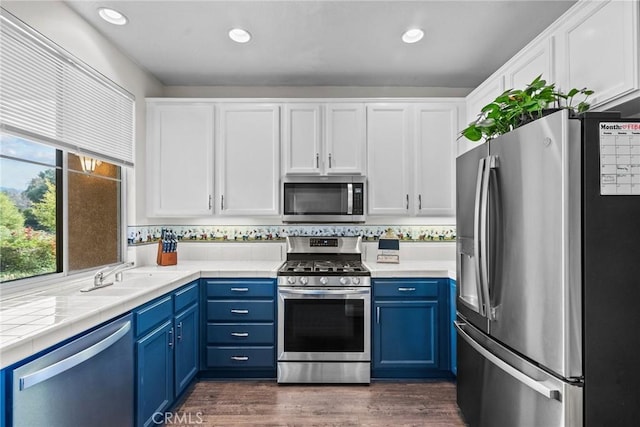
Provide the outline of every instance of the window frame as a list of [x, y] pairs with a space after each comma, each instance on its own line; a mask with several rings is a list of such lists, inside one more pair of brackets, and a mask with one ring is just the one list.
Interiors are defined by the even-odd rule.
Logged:
[[[68, 246], [69, 226], [68, 189], [69, 179], [68, 154], [80, 154], [63, 146], [53, 143], [35, 135], [27, 135], [13, 129], [9, 130], [0, 127], [0, 132], [50, 147], [56, 150], [56, 187], [61, 183], [61, 190], [56, 192], [56, 201], [57, 205], [56, 214], [56, 250], [61, 252], [62, 256], [56, 255], [56, 268], [60, 271], [8, 281], [0, 284], [0, 295], [21, 291], [28, 291], [37, 288], [44, 288], [58, 284], [62, 282], [79, 280], [103, 268], [120, 264], [127, 258], [127, 241], [126, 237], [127, 223], [127, 193], [128, 187], [127, 178], [130, 167], [120, 164], [114, 164], [120, 168], [120, 208], [119, 233], [120, 243], [119, 260], [115, 263], [97, 266], [81, 270], [69, 271], [69, 255]], [[111, 160], [99, 159], [113, 164]]]

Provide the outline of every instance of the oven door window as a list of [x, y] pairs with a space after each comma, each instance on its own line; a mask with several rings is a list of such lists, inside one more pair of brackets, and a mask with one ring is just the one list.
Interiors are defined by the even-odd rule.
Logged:
[[364, 315], [364, 300], [360, 299], [285, 299], [284, 322], [284, 352], [363, 352], [365, 344], [364, 329], [365, 320]]
[[348, 186], [343, 183], [324, 183], [320, 184], [308, 183], [286, 183], [284, 186], [284, 215], [345, 215], [348, 211]]

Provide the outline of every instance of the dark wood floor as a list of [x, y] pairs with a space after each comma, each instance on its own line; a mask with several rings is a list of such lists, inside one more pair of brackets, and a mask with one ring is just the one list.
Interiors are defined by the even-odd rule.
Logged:
[[465, 426], [456, 403], [455, 383], [447, 381], [419, 382], [373, 382], [370, 386], [358, 385], [279, 385], [274, 382], [222, 382], [202, 380], [195, 384], [175, 410], [176, 419], [182, 425], [221, 426], [434, 426]]

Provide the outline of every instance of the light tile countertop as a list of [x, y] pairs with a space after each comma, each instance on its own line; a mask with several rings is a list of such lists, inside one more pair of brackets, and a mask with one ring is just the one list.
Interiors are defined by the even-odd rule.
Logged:
[[[140, 267], [124, 271], [124, 280], [111, 286], [89, 292], [79, 290], [92, 285], [92, 278], [77, 279], [48, 286], [39, 290], [2, 296], [0, 300], [0, 368], [4, 368], [129, 311], [201, 277], [254, 277], [275, 278], [282, 261], [183, 261], [175, 266], [160, 267], [156, 266]], [[380, 264], [373, 262], [365, 263], [374, 277], [455, 277], [455, 261], [402, 261], [398, 264]]]

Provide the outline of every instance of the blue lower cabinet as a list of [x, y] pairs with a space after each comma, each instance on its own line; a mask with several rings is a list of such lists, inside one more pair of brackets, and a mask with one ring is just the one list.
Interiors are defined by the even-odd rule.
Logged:
[[164, 420], [165, 413], [196, 376], [199, 368], [199, 292], [199, 282], [196, 281], [151, 302], [133, 311], [136, 324], [136, 371], [137, 375], [136, 386], [136, 426], [150, 426], [157, 425], [159, 420]]
[[449, 352], [450, 331], [449, 318], [449, 279], [374, 279], [373, 283], [372, 350], [372, 378], [451, 378]]
[[212, 378], [276, 378], [276, 359], [275, 355], [276, 329], [275, 279], [234, 278], [232, 279], [201, 279], [201, 288], [205, 302], [203, 309], [203, 329], [201, 363], [201, 376]]
[[142, 426], [154, 425], [154, 415], [159, 413], [164, 414], [173, 401], [173, 371], [174, 367], [172, 341], [173, 328], [172, 321], [168, 320], [158, 328], [136, 342], [137, 366], [137, 425]]
[[439, 367], [438, 342], [438, 331], [439, 327], [437, 318], [438, 306], [438, 301], [404, 301], [400, 302], [375, 302], [376, 317], [377, 321], [374, 327], [374, 358], [373, 365], [374, 369], [395, 368], [417, 370], [431, 369]]
[[199, 368], [198, 357], [199, 351], [199, 344], [198, 333], [199, 325], [198, 304], [193, 304], [191, 307], [176, 315], [174, 321], [176, 338], [175, 339], [175, 397], [179, 396], [187, 387], [196, 376]]
[[207, 362], [210, 366], [214, 366], [222, 368], [263, 369], [267, 369], [272, 368], [275, 364], [275, 354], [273, 346], [257, 346], [253, 347], [249, 346], [221, 347], [208, 346], [207, 351]]
[[3, 396], [0, 400], [0, 427], [5, 427], [7, 424], [6, 416], [7, 418], [6, 410], [6, 406], [8, 402], [7, 396], [10, 396], [10, 392], [6, 388], [5, 380], [6, 374], [6, 370], [2, 369], [4, 370], [0, 370], [0, 394]]
[[449, 285], [450, 289], [449, 298], [449, 308], [450, 340], [450, 361], [451, 371], [453, 375], [457, 375], [457, 342], [456, 331], [453, 325], [456, 318], [456, 310], [457, 288], [456, 281], [449, 278]]

